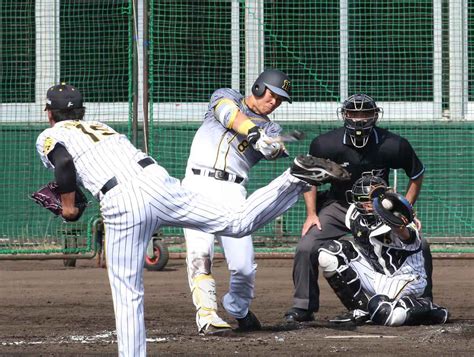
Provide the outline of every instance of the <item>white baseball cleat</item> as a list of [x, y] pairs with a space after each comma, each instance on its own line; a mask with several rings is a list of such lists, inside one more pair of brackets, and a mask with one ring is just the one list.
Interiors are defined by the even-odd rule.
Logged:
[[318, 186], [325, 183], [337, 181], [346, 181], [350, 179], [350, 174], [340, 165], [328, 159], [319, 158], [309, 155], [300, 155], [295, 158], [290, 171], [292, 175], [312, 185]]
[[233, 335], [233, 331], [230, 325], [224, 326], [216, 326], [209, 324], [209, 325], [202, 329], [199, 334], [205, 336], [229, 336]]
[[203, 335], [224, 336], [232, 333], [232, 329], [230, 325], [225, 321], [218, 316], [216, 311], [211, 310], [201, 314], [197, 313], [197, 319], [202, 327], [199, 331], [199, 335]]

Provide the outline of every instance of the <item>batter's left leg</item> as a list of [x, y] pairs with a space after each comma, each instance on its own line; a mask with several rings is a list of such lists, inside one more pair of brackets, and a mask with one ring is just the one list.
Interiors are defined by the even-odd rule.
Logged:
[[220, 240], [227, 262], [230, 273], [229, 291], [223, 296], [223, 304], [226, 311], [236, 319], [243, 319], [248, 313], [250, 304], [254, 296], [255, 279], [257, 266], [254, 259], [254, 252], [252, 238], [250, 235], [239, 239], [228, 237], [221, 237]]

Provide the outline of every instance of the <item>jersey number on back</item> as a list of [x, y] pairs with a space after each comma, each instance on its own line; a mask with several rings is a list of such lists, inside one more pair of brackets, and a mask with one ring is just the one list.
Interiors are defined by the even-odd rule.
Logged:
[[105, 137], [113, 135], [118, 133], [111, 129], [98, 123], [92, 124], [94, 123], [78, 122], [68, 123], [64, 126], [67, 128], [73, 128], [79, 130], [90, 138], [93, 142], [97, 142], [105, 138]]

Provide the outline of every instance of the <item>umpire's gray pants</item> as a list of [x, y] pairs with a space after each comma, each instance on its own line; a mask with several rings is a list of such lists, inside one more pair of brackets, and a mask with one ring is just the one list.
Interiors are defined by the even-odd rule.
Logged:
[[[332, 201], [322, 205], [321, 209], [318, 213], [322, 229], [320, 231], [315, 225], [301, 239], [297, 245], [294, 258], [293, 270], [294, 294], [294, 300], [293, 307], [307, 310], [315, 312], [319, 310], [319, 294], [320, 294], [318, 282], [318, 250], [325, 241], [332, 239], [339, 239], [350, 232], [345, 223], [345, 217], [348, 207], [337, 201]], [[424, 297], [432, 298], [432, 259], [428, 242], [422, 238], [422, 247], [428, 284], [425, 290]]]

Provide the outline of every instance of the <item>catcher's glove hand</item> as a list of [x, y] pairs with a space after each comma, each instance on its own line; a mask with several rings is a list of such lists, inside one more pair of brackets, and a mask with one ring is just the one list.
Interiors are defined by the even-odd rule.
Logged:
[[394, 192], [386, 192], [373, 199], [373, 208], [376, 215], [386, 224], [392, 227], [401, 228], [413, 222], [415, 215], [413, 208], [409, 201], [402, 195]]
[[86, 197], [82, 191], [78, 188], [76, 189], [75, 196], [75, 205], [78, 209], [78, 214], [72, 219], [67, 219], [62, 216], [61, 194], [58, 191], [58, 186], [55, 182], [51, 182], [46, 185], [42, 187], [37, 191], [31, 194], [31, 198], [38, 204], [43, 207], [52, 212], [54, 215], [63, 217], [67, 221], [71, 222], [76, 221], [81, 217], [84, 211], [88, 205], [88, 201]]

